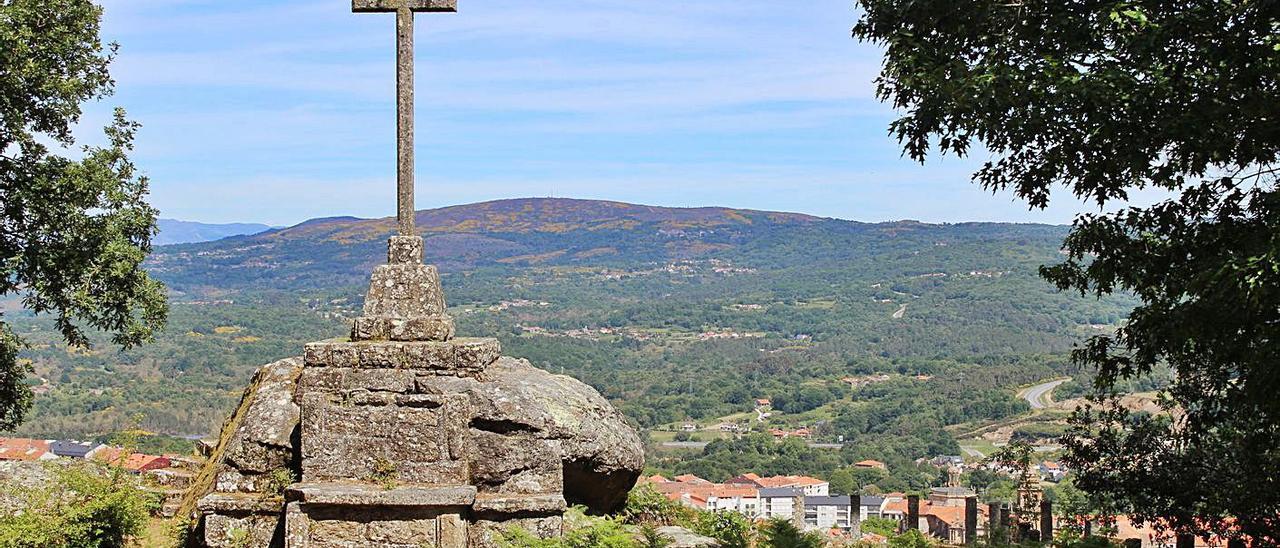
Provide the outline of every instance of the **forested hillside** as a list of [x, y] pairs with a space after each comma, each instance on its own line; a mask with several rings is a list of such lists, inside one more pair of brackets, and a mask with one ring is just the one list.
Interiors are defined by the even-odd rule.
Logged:
[[[669, 209], [594, 201], [537, 199], [495, 202], [420, 212], [418, 222], [427, 237], [428, 259], [442, 268], [447, 296], [462, 334], [498, 336], [508, 355], [528, 358], [540, 367], [581, 378], [615, 401], [640, 427], [660, 430], [688, 421], [704, 425], [734, 420], [749, 429], [810, 427], [817, 441], [845, 440], [845, 449], [796, 459], [800, 468], [831, 467], [865, 455], [891, 461], [959, 451], [943, 426], [1004, 417], [1026, 410], [1011, 388], [1066, 372], [1065, 353], [1084, 335], [1116, 324], [1129, 309], [1123, 300], [1099, 301], [1056, 292], [1036, 275], [1038, 265], [1056, 263], [1064, 227], [996, 224], [931, 225], [913, 222], [867, 224], [789, 214], [723, 209]], [[133, 414], [142, 413], [146, 428], [174, 435], [204, 435], [216, 427], [257, 365], [299, 353], [305, 341], [342, 335], [357, 312], [370, 269], [381, 261], [393, 221], [337, 218], [208, 243], [161, 247], [147, 265], [172, 290], [173, 318], [168, 329], [154, 345], [124, 353], [59, 346], [50, 320], [26, 317], [10, 303], [7, 317], [37, 345], [25, 353], [40, 375], [35, 412], [22, 434], [90, 437], [119, 427]], [[746, 452], [716, 442], [699, 453], [655, 453], [652, 463], [665, 469], [693, 469], [712, 476], [733, 468]], [[756, 398], [772, 398], [774, 417], [760, 422], [753, 411]], [[885, 373], [889, 379], [856, 388], [850, 378]], [[759, 456], [790, 473], [777, 456]]]

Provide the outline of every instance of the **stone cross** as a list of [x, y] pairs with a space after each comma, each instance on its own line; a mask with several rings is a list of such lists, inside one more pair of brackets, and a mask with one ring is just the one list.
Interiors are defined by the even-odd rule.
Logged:
[[358, 13], [379, 13], [396, 12], [397, 78], [397, 162], [397, 215], [399, 234], [406, 236], [413, 236], [415, 210], [414, 191], [414, 12], [457, 12], [457, 0], [352, 0], [352, 11]]

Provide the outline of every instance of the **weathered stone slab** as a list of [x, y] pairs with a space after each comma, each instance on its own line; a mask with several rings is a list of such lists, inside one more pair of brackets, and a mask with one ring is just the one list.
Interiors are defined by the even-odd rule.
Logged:
[[378, 369], [409, 369], [448, 372], [455, 371], [467, 374], [475, 374], [483, 370], [500, 356], [501, 347], [496, 338], [458, 338], [448, 341], [379, 342], [334, 340], [307, 344], [304, 350], [304, 360], [307, 367], [332, 367]]
[[374, 485], [339, 483], [300, 483], [290, 486], [286, 492], [288, 501], [314, 505], [420, 507], [461, 507], [470, 506], [476, 499], [477, 489], [472, 486], [424, 486], [400, 487], [389, 489]]
[[364, 302], [364, 316], [409, 318], [442, 315], [446, 313], [445, 302], [437, 269], [433, 266], [414, 263], [378, 265], [373, 272], [369, 291]]
[[352, 548], [370, 546], [398, 548], [420, 548], [427, 545], [436, 548], [464, 548], [468, 547], [466, 525], [461, 515], [464, 507], [396, 506], [364, 505], [349, 504], [333, 505], [297, 502], [292, 502], [286, 507], [285, 548]]
[[482, 494], [477, 494], [472, 509], [478, 514], [550, 514], [559, 515], [567, 509], [567, 504], [562, 494], [556, 493], [527, 495]]
[[455, 326], [452, 318], [446, 315], [437, 315], [411, 318], [375, 317], [359, 317], [354, 320], [351, 338], [358, 341], [447, 341], [455, 336]]
[[519, 528], [543, 539], [560, 537], [563, 533], [563, 518], [559, 516], [546, 516], [548, 517], [516, 518], [498, 520], [478, 519], [472, 522], [469, 529], [469, 548], [499, 548], [509, 546], [506, 542], [502, 542], [503, 534], [513, 528]]
[[278, 499], [269, 499], [257, 494], [210, 493], [199, 500], [197, 508], [202, 512], [229, 514], [279, 514], [283, 503]]
[[357, 13], [380, 12], [393, 12], [402, 7], [418, 12], [457, 12], [457, 0], [352, 0], [352, 10]]
[[352, 548], [370, 546], [393, 548], [420, 548], [426, 546], [441, 548], [445, 546], [464, 548], [465, 544], [449, 545], [439, 542], [439, 516], [432, 514], [410, 513], [400, 512], [397, 517], [372, 509], [349, 509], [341, 514], [326, 513], [322, 511], [306, 510], [304, 505], [303, 510], [289, 513], [286, 548]]
[[468, 484], [469, 464], [465, 454], [467, 427], [471, 414], [470, 400], [464, 395], [396, 394], [379, 392], [355, 391], [349, 394], [309, 393], [301, 395], [302, 413], [302, 470], [304, 482], [322, 482], [344, 480], [376, 483], [439, 484]]
[[397, 393], [410, 393], [415, 389], [417, 376], [414, 370], [386, 369], [362, 369], [331, 367], [306, 367], [299, 378], [299, 393], [321, 392], [338, 393], [346, 393], [360, 390]]
[[272, 546], [280, 528], [281, 516], [278, 509], [275, 513], [240, 515], [212, 514], [205, 516], [203, 523], [203, 545], [210, 548], [241, 548], [245, 546], [262, 547]]
[[248, 546], [269, 546], [277, 536], [281, 523], [282, 499], [268, 499], [256, 494], [234, 494], [212, 493], [200, 499], [197, 507], [203, 518], [202, 539], [204, 545], [213, 548]]

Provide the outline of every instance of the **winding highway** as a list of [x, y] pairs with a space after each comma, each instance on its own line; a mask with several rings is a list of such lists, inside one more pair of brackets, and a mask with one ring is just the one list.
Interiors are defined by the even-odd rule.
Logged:
[[1053, 404], [1052, 391], [1060, 385], [1070, 380], [1070, 378], [1063, 378], [1039, 384], [1025, 389], [1019, 392], [1019, 396], [1027, 401], [1030, 405], [1032, 409], [1037, 410], [1045, 409]]

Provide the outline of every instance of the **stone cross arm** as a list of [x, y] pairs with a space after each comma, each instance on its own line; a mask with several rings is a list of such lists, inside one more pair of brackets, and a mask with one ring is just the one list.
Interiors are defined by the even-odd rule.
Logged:
[[457, 12], [457, 0], [352, 0], [352, 11], [359, 13], [382, 12], [395, 12], [401, 9], [407, 9], [413, 12]]

